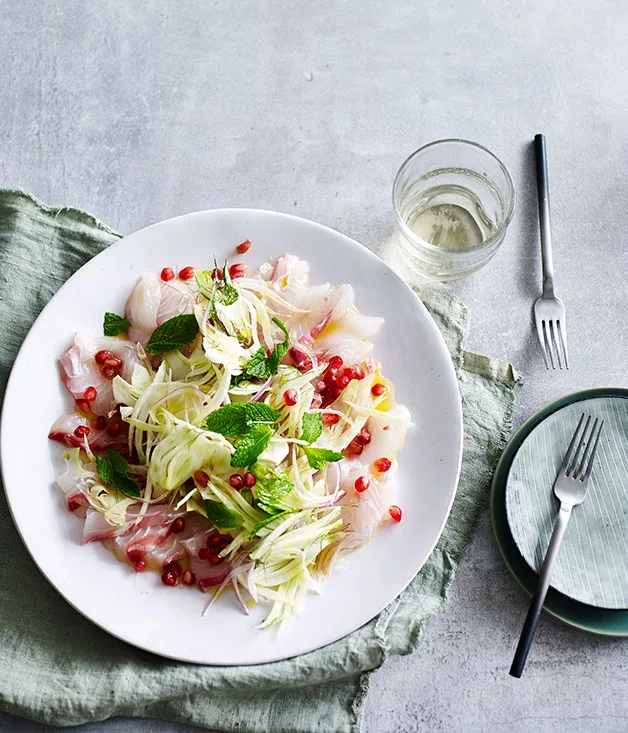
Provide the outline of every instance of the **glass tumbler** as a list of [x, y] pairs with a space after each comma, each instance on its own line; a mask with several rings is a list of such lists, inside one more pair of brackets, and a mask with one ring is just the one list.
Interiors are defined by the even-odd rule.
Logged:
[[467, 276], [483, 267], [495, 254], [504, 237], [515, 208], [515, 193], [512, 178], [504, 164], [490, 151], [477, 143], [460, 139], [443, 139], [423, 146], [409, 156], [398, 171], [393, 186], [393, 203], [396, 219], [396, 241], [403, 258], [412, 269], [427, 279], [443, 282], [456, 280]]

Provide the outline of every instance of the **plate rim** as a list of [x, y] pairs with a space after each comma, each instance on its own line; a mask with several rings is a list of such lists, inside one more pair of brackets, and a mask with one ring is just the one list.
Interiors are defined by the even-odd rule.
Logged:
[[[618, 387], [596, 387], [569, 393], [540, 408], [519, 427], [507, 444], [498, 462], [491, 485], [490, 502], [491, 526], [502, 558], [509, 571], [527, 595], [532, 596], [538, 583], [538, 574], [529, 566], [516, 544], [508, 522], [505, 498], [507, 480], [512, 463], [522, 443], [533, 430], [550, 415], [569, 404], [601, 397], [611, 397], [628, 398], [628, 388]], [[573, 627], [603, 636], [628, 637], [628, 609], [611, 609], [589, 605], [564, 594], [550, 586], [543, 609], [556, 618]]]
[[[224, 207], [198, 210], [155, 222], [122, 236], [88, 260], [63, 283], [33, 321], [17, 353], [6, 383], [0, 415], [0, 470], [10, 515], [22, 542], [41, 575], [66, 602], [86, 619], [112, 636], [134, 647], [162, 657], [184, 662], [212, 666], [246, 666], [270, 663], [296, 657], [326, 646], [347, 636], [376, 617], [403, 592], [425, 565], [432, 554], [447, 524], [458, 489], [462, 465], [464, 431], [462, 401], [457, 371], [443, 335], [430, 312], [416, 292], [401, 277], [391, 265], [355, 239], [329, 226], [292, 214], [269, 209], [242, 207]], [[7, 396], [10, 392], [24, 348], [33, 328], [45, 315], [49, 308], [65, 290], [70, 288], [73, 281], [85, 267], [114, 248], [123, 247], [126, 239], [164, 225], [209, 215], [228, 215], [235, 213], [242, 215], [264, 215], [282, 219], [288, 219], [343, 240], [345, 244], [385, 268], [398, 285], [410, 292], [426, 318], [427, 327], [436, 336], [435, 340], [442, 355], [444, 367], [442, 376], [446, 377], [455, 410], [451, 423], [456, 425], [457, 440], [455, 469], [450, 498], [434, 540], [421, 564], [406, 579], [395, 596], [386, 600], [369, 619], [359, 621], [348, 630], [325, 643], [310, 647], [289, 655], [282, 654], [262, 661], [238, 662], [208, 662], [155, 650], [135, 641], [124, 629], [116, 631], [110, 626], [95, 620], [70, 599], [43, 569], [25, 539], [15, 515], [6, 483], [5, 461], [1, 459], [7, 449], [3, 437], [7, 428]]]

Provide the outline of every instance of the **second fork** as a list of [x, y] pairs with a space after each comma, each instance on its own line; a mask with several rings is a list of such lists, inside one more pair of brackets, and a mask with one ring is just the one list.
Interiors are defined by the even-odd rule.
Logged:
[[584, 501], [600, 436], [604, 422], [596, 418], [591, 428], [592, 417], [582, 414], [554, 483], [553, 492], [560, 504], [553, 531], [540, 573], [538, 586], [530, 604], [510, 671], [510, 675], [519, 678], [522, 674], [549, 587], [551, 575], [573, 508]]
[[539, 133], [534, 139], [538, 204], [542, 258], [543, 280], [543, 295], [534, 302], [534, 313], [536, 328], [546, 368], [569, 369], [567, 344], [565, 308], [563, 302], [555, 296], [554, 292], [549, 193], [545, 137]]

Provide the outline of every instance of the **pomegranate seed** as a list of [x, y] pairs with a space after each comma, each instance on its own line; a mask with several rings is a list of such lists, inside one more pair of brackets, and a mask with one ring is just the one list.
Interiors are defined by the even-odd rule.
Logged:
[[343, 366], [343, 361], [341, 357], [337, 355], [335, 355], [330, 358], [328, 366], [333, 369], [339, 369]]
[[179, 271], [178, 276], [180, 279], [186, 281], [192, 279], [194, 276], [194, 272], [195, 268], [191, 266], [187, 266]]
[[388, 510], [391, 517], [397, 523], [401, 521], [402, 517], [402, 511], [400, 507], [396, 505], [391, 505]]
[[356, 479], [354, 486], [355, 485], [356, 492], [361, 493], [365, 491], [370, 487], [370, 483], [369, 479], [365, 476], [361, 476]]
[[290, 359], [295, 367], [301, 372], [307, 372], [313, 368], [313, 363], [311, 357], [306, 353], [301, 350], [291, 346], [288, 353]]
[[110, 351], [106, 350], [101, 350], [96, 353], [94, 358], [97, 363], [102, 365], [108, 359], [113, 357], [113, 355]]
[[357, 365], [352, 368], [353, 375], [353, 379], [360, 380], [364, 379], [365, 377], [365, 372], [361, 365]]
[[237, 490], [241, 489], [244, 485], [244, 480], [242, 475], [237, 473], [231, 475], [229, 479], [229, 484], [230, 482], [231, 487]]
[[175, 518], [171, 525], [171, 529], [173, 533], [180, 533], [184, 531], [185, 527], [185, 520], [181, 517], [177, 517], [179, 518]]
[[76, 402], [76, 406], [79, 411], [84, 412], [89, 412], [90, 408], [89, 404], [86, 400], [82, 399], [77, 399]]
[[351, 378], [348, 374], [344, 373], [344, 374], [336, 378], [336, 386], [342, 389], [346, 388], [351, 380]]
[[383, 427], [384, 432], [385, 431], [387, 431], [391, 430], [391, 425], [387, 425]]
[[198, 553], [199, 558], [203, 560], [206, 560], [213, 554], [210, 549], [206, 548], [201, 548]]
[[257, 480], [256, 476], [251, 472], [249, 471], [244, 474], [243, 480], [244, 478], [244, 485], [249, 488], [253, 487], [256, 484]]
[[245, 276], [246, 272], [246, 266], [241, 263], [235, 263], [229, 267], [229, 274], [232, 279], [240, 278]]
[[69, 499], [68, 502], [68, 507], [69, 511], [73, 512], [80, 508], [81, 504], [77, 501], [73, 499]]
[[333, 370], [327, 370], [323, 377], [324, 384], [328, 387], [333, 387], [337, 386], [337, 373]]
[[74, 435], [79, 438], [90, 434], [90, 428], [86, 426], [82, 425], [79, 425], [74, 431]]
[[322, 422], [324, 426], [329, 426], [337, 424], [340, 420], [340, 416], [336, 414], [332, 413], [322, 413]]
[[371, 440], [371, 435], [369, 431], [365, 428], [363, 428], [356, 438], [359, 443], [363, 445], [367, 445]]
[[236, 252], [239, 254], [244, 254], [249, 250], [251, 246], [251, 242], [247, 239], [241, 243], [236, 247]]
[[109, 379], [113, 379], [117, 374], [117, 369], [113, 367], [109, 366], [105, 366], [102, 371], [103, 375], [104, 376]]
[[142, 559], [140, 559], [135, 563], [134, 567], [137, 572], [141, 572], [145, 570], [147, 566], [147, 564], [146, 560]]
[[391, 467], [392, 463], [387, 457], [383, 457], [375, 460], [373, 464], [376, 471], [381, 472], [387, 472]]
[[96, 400], [97, 396], [97, 391], [93, 386], [89, 386], [85, 391], [83, 397], [87, 402], [92, 402]]
[[172, 571], [168, 570], [162, 574], [162, 583], [167, 586], [173, 587], [178, 585], [179, 581], [179, 576], [173, 573]]
[[209, 475], [205, 472], [200, 470], [196, 470], [193, 475], [194, 481], [198, 484], [204, 489], [208, 484], [210, 479]]
[[[216, 534], [207, 539], [207, 543], [208, 547], [219, 547], [223, 545], [223, 539], [222, 535]], [[208, 555], [202, 559], [208, 559], [210, 553], [208, 549]]]
[[186, 585], [190, 586], [195, 584], [196, 578], [194, 573], [188, 569], [189, 570], [185, 570], [181, 578], [182, 582]]
[[122, 429], [122, 423], [116, 422], [109, 425], [106, 430], [107, 434], [112, 437], [117, 437]]
[[105, 368], [106, 367], [111, 367], [115, 369], [119, 369], [122, 365], [122, 361], [119, 359], [115, 357], [111, 357], [107, 359], [106, 359], [104, 363]]
[[340, 395], [342, 391], [341, 387], [336, 386], [334, 387], [330, 387], [326, 388], [324, 398], [327, 402], [329, 404], [335, 401]]
[[218, 268], [215, 268], [212, 272], [212, 279], [217, 280], [215, 279], [222, 280], [224, 279], [223, 271]]
[[174, 574], [178, 579], [182, 573], [182, 569], [178, 562], [174, 561], [173, 562], [167, 563], [164, 569], [166, 572], [170, 572]]
[[175, 275], [174, 271], [170, 268], [168, 267], [164, 267], [161, 272], [160, 275], [161, 279], [166, 282], [170, 281], [174, 279]]
[[102, 416], [98, 416], [92, 421], [91, 426], [96, 430], [103, 430], [107, 427], [107, 423], [106, 419]]
[[209, 558], [209, 563], [214, 566], [222, 563], [224, 559], [215, 554], [211, 554]]
[[378, 397], [382, 395], [386, 392], [387, 392], [387, 386], [381, 383], [378, 383], [373, 385], [371, 392], [373, 396]]
[[363, 451], [363, 446], [360, 442], [355, 439], [353, 439], [349, 444], [345, 450], [346, 453], [350, 456], [355, 456], [360, 455]]
[[143, 550], [139, 548], [135, 547], [128, 547], [126, 553], [127, 557], [129, 561], [133, 564], [135, 564], [139, 561], [144, 559], [145, 554]]
[[295, 389], [287, 389], [283, 394], [283, 400], [286, 406], [295, 406], [298, 400], [298, 395]]

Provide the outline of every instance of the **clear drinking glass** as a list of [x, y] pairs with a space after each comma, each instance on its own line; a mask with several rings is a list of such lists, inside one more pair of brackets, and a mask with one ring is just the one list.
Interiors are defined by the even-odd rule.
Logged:
[[479, 144], [460, 139], [443, 139], [423, 146], [409, 156], [398, 171], [393, 186], [393, 202], [396, 218], [396, 240], [402, 256], [411, 267], [426, 278], [442, 282], [460, 279], [480, 269], [494, 256], [504, 237], [514, 211], [515, 195], [513, 181], [505, 165], [490, 151]]

